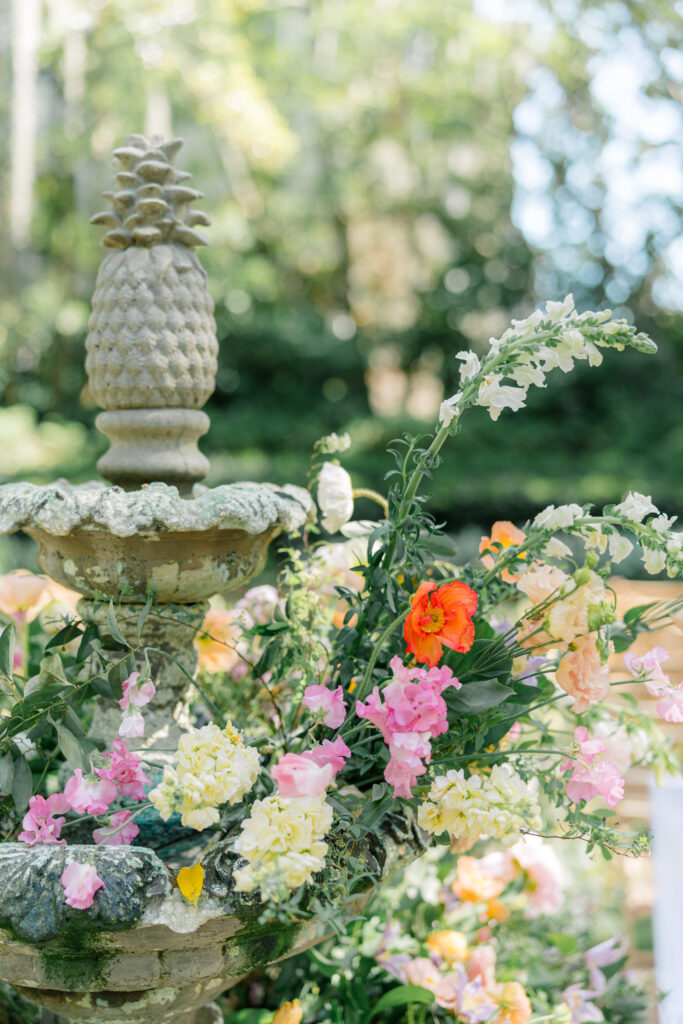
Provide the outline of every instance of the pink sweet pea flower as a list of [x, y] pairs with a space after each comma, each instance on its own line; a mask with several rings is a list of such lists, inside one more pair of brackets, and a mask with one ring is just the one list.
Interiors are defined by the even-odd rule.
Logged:
[[670, 685], [670, 678], [662, 671], [661, 663], [668, 660], [670, 655], [667, 649], [661, 646], [655, 646], [640, 658], [630, 651], [624, 655], [624, 663], [627, 669], [634, 677], [648, 676], [642, 680], [650, 694], [657, 697], [662, 696], [666, 693]]
[[68, 780], [64, 789], [64, 795], [68, 801], [71, 808], [78, 813], [102, 814], [106, 812], [117, 795], [116, 785], [109, 779], [84, 778], [80, 769], [76, 769], [73, 776]]
[[328, 765], [332, 768], [334, 776], [345, 766], [345, 760], [351, 755], [351, 751], [341, 737], [339, 737], [333, 741], [323, 740], [322, 744], [309, 751], [303, 752], [301, 756], [311, 760], [320, 767]]
[[61, 876], [61, 880], [65, 893], [65, 903], [76, 909], [86, 909], [92, 906], [94, 901], [94, 894], [101, 888], [105, 888], [104, 883], [99, 877], [94, 866], [89, 864], [84, 865], [72, 860], [67, 866]]
[[319, 765], [309, 758], [293, 753], [289, 753], [279, 758], [278, 763], [271, 769], [271, 773], [276, 782], [281, 796], [286, 797], [317, 797], [324, 793], [333, 778], [333, 769], [329, 764]]
[[126, 824], [132, 816], [131, 812], [123, 810], [110, 816], [109, 821], [109, 826], [96, 829], [92, 832], [95, 844], [129, 846], [137, 836], [140, 828], [133, 822]]
[[141, 712], [128, 708], [124, 712], [118, 732], [120, 737], [131, 738], [138, 738], [144, 736], [144, 719]]
[[137, 800], [144, 799], [144, 786], [151, 783], [141, 766], [141, 761], [134, 753], [130, 752], [123, 740], [117, 739], [113, 743], [113, 750], [102, 755], [109, 761], [107, 767], [95, 770], [100, 778], [108, 779], [114, 782], [121, 797]]
[[119, 702], [120, 709], [124, 710], [129, 708], [131, 704], [139, 708], [145, 706], [151, 701], [155, 694], [156, 690], [154, 683], [149, 679], [140, 685], [140, 672], [134, 671], [122, 684], [123, 697]]
[[66, 845], [66, 840], [60, 839], [61, 830], [65, 821], [64, 817], [54, 818], [54, 814], [63, 814], [70, 810], [70, 805], [63, 793], [50, 795], [47, 799], [39, 795], [32, 796], [29, 801], [29, 808], [22, 821], [23, 831], [19, 834], [18, 839], [30, 845], [40, 844], [53, 845]]
[[656, 706], [658, 715], [664, 720], [668, 722], [679, 723], [683, 722], [683, 683], [674, 689], [671, 689], [658, 701]]
[[577, 746], [578, 759], [564, 759], [559, 766], [561, 773], [572, 769], [572, 775], [567, 786], [567, 796], [577, 805], [582, 798], [588, 801], [597, 796], [601, 796], [610, 808], [616, 806], [624, 796], [624, 780], [620, 775], [618, 768], [604, 756], [605, 746], [602, 740], [589, 738], [586, 727], [576, 727], [574, 735]]
[[529, 878], [525, 890], [529, 897], [529, 903], [525, 911], [525, 916], [531, 918], [544, 914], [556, 913], [564, 903], [563, 885], [564, 881], [564, 872], [560, 861], [552, 847], [537, 836], [527, 836], [513, 844], [509, 852]]
[[310, 685], [306, 687], [302, 703], [310, 710], [314, 712], [323, 712], [325, 716], [323, 721], [326, 726], [333, 729], [339, 728], [344, 722], [346, 715], [346, 705], [343, 699], [343, 689], [340, 685], [333, 691], [323, 685]]

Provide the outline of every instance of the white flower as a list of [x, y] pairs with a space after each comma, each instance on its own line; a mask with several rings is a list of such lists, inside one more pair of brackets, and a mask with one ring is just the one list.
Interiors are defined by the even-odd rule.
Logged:
[[603, 356], [595, 345], [591, 342], [586, 340], [584, 346], [584, 353], [588, 360], [590, 366], [600, 366], [603, 360]]
[[[512, 330], [508, 329], [500, 340], [502, 342], [507, 341], [513, 334], [522, 340], [526, 340], [534, 334], [539, 323], [544, 319], [544, 315], [539, 308], [527, 317], [521, 320], [512, 320]], [[494, 339], [491, 339], [492, 344]]]
[[320, 451], [329, 454], [346, 451], [350, 448], [352, 443], [350, 435], [346, 433], [338, 435], [334, 432], [323, 437], [317, 442], [317, 446]]
[[463, 393], [459, 392], [458, 393], [441, 403], [439, 413], [439, 421], [444, 427], [448, 427], [453, 420], [460, 414], [459, 403]]
[[600, 527], [582, 531], [582, 538], [586, 549], [596, 549], [602, 554], [607, 550], [608, 538], [602, 533]]
[[502, 376], [498, 374], [492, 374], [483, 379], [478, 392], [477, 404], [488, 409], [492, 420], [496, 421], [505, 407], [517, 411], [525, 405], [526, 392], [525, 388], [501, 385]]
[[532, 385], [539, 387], [545, 387], [545, 375], [543, 370], [538, 366], [530, 362], [527, 362], [512, 369], [509, 374], [519, 386], [525, 389]]
[[677, 520], [677, 516], [669, 517], [664, 514], [661, 514], [646, 524], [656, 532], [662, 534], [668, 532], [673, 524]]
[[573, 524], [575, 520], [583, 515], [584, 511], [580, 505], [576, 504], [569, 504], [558, 506], [550, 505], [539, 513], [534, 520], [532, 526], [537, 529], [556, 530], [567, 528]]
[[563, 301], [546, 301], [546, 316], [554, 321], [557, 321], [570, 315], [574, 310], [574, 305], [573, 294], [569, 293]]
[[630, 554], [633, 549], [633, 544], [625, 537], [619, 534], [610, 534], [608, 541], [608, 545], [610, 557], [615, 564], [622, 562]]
[[241, 823], [241, 833], [235, 843], [235, 849], [248, 863], [234, 871], [235, 888], [239, 891], [251, 891], [258, 887], [262, 893], [276, 899], [283, 889], [294, 889], [311, 880], [314, 874], [324, 866], [327, 844], [322, 841], [332, 825], [333, 813], [324, 796], [305, 798], [285, 798], [276, 793], [253, 804], [250, 816]]
[[570, 547], [554, 536], [546, 545], [543, 550], [544, 557], [549, 558], [558, 558], [571, 557], [573, 553]]
[[667, 551], [674, 553], [680, 552], [683, 547], [683, 532], [679, 531], [671, 534], [671, 536], [667, 542]]
[[330, 533], [335, 533], [353, 517], [353, 499], [351, 478], [345, 469], [337, 464], [329, 462], [324, 462], [319, 477], [317, 499], [322, 515], [322, 526]]
[[622, 502], [614, 507], [615, 512], [634, 522], [641, 522], [646, 515], [655, 514], [659, 511], [652, 502], [651, 497], [643, 495], [638, 492], [629, 492]]
[[455, 358], [462, 361], [462, 365], [460, 369], [460, 379], [462, 383], [472, 379], [479, 372], [481, 368], [479, 359], [473, 351], [470, 350], [457, 353]]
[[650, 574], [658, 574], [664, 570], [666, 563], [666, 552], [659, 550], [647, 548], [643, 550], [642, 560], [646, 571]]

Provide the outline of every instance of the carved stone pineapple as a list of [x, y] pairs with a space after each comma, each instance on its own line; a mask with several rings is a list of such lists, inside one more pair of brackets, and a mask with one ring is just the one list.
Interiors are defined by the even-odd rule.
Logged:
[[206, 275], [193, 250], [209, 240], [196, 226], [210, 223], [204, 212], [188, 210], [188, 205], [202, 194], [186, 184], [190, 175], [175, 168], [173, 163], [182, 141], [132, 135], [113, 153], [118, 166], [116, 191], [104, 193], [113, 210], [96, 214], [91, 221], [108, 229], [102, 244], [111, 250], [100, 266], [89, 324], [86, 365], [92, 396], [105, 411], [97, 417], [97, 427], [111, 439], [111, 448], [97, 465], [106, 478], [129, 488], [159, 479], [185, 488], [205, 475], [209, 464], [196, 447], [197, 438], [208, 430], [209, 419], [199, 410], [214, 390], [217, 350], [213, 304], [207, 288]]

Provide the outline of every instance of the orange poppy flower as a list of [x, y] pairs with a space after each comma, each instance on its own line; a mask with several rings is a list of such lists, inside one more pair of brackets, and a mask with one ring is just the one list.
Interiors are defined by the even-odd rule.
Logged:
[[[526, 534], [509, 521], [498, 521], [493, 524], [490, 537], [481, 537], [479, 552], [483, 554], [482, 563], [489, 570], [493, 568], [495, 560], [499, 556], [499, 552], [491, 548], [492, 543], [498, 543], [503, 549], [520, 544], [526, 539]], [[513, 582], [519, 579], [519, 575], [512, 574], [505, 568], [502, 572], [502, 579], [506, 582]], [[527, 553], [522, 551], [520, 558], [525, 559]]]
[[423, 582], [411, 599], [411, 609], [404, 626], [404, 636], [408, 652], [413, 654], [419, 662], [426, 662], [431, 668], [438, 664], [443, 652], [443, 646], [462, 653], [469, 651], [474, 639], [474, 627], [472, 617], [476, 611], [478, 598], [474, 590], [461, 581], [439, 586], [433, 582]]

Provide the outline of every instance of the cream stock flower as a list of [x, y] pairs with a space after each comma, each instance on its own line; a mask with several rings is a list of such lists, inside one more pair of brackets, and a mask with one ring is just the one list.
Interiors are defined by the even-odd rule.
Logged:
[[235, 849], [248, 863], [236, 869], [233, 874], [236, 891], [252, 891], [256, 888], [276, 899], [282, 888], [294, 889], [307, 882], [323, 867], [327, 848], [323, 838], [331, 828], [333, 817], [332, 809], [323, 796], [307, 798], [285, 798], [276, 793], [253, 804], [250, 816], [241, 823], [242, 832], [235, 842]]
[[437, 777], [430, 788], [427, 799], [418, 809], [418, 824], [433, 835], [448, 832], [451, 837], [458, 838], [485, 835], [512, 843], [522, 827], [540, 828], [542, 824], [538, 805], [530, 787], [508, 766], [495, 765], [488, 776], [472, 776], [466, 779], [463, 770], [449, 770], [446, 775]]
[[638, 492], [629, 492], [622, 502], [613, 507], [615, 512], [634, 522], [642, 522], [646, 515], [653, 514], [658, 514], [659, 511], [652, 501], [651, 497], [643, 495]]
[[174, 767], [166, 767], [162, 781], [149, 795], [151, 801], [165, 821], [176, 811], [182, 815], [182, 824], [200, 831], [219, 821], [218, 807], [225, 803], [235, 804], [240, 801], [253, 786], [259, 771], [259, 756], [257, 750], [244, 744], [241, 735], [229, 722], [223, 730], [213, 723], [183, 735], [180, 739]]

